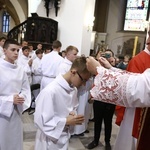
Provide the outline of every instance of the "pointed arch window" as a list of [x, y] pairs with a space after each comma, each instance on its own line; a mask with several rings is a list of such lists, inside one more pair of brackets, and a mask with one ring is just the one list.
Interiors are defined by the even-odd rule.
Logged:
[[10, 15], [5, 11], [4, 10], [2, 17], [2, 32], [6, 32], [4, 33], [9, 32], [10, 20]]

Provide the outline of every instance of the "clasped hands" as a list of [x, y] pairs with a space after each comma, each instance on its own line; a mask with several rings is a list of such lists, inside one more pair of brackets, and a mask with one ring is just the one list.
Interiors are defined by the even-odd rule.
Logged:
[[70, 113], [69, 114], [66, 119], [68, 119], [66, 121], [66, 125], [81, 125], [84, 121], [84, 116], [82, 115], [76, 115], [76, 114], [72, 112]]

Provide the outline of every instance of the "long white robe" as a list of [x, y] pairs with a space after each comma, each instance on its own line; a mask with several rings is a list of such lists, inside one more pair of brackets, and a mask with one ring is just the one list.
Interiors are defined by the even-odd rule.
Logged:
[[69, 114], [70, 112], [75, 111], [76, 113], [76, 109], [78, 105], [77, 96], [77, 89], [73, 87], [70, 87], [66, 80], [60, 75], [57, 78], [41, 91], [36, 100], [36, 107], [34, 121], [38, 129], [37, 132], [36, 139], [35, 150], [67, 150], [68, 145], [68, 141], [70, 137], [70, 135], [73, 131], [71, 126], [66, 126], [66, 118]]
[[74, 129], [74, 134], [80, 134], [86, 131], [87, 129], [88, 121], [90, 117], [90, 112], [92, 111], [89, 106], [90, 104], [89, 105], [88, 100], [90, 96], [90, 90], [92, 87], [93, 82], [93, 78], [90, 78], [86, 83], [85, 87], [84, 85], [82, 86], [78, 89], [78, 93], [79, 105], [77, 109], [77, 114], [82, 115], [84, 115], [85, 120], [84, 121], [82, 124], [83, 125], [76, 125]]
[[35, 84], [39, 83], [40, 85], [42, 77], [42, 76], [38, 69], [40, 65], [41, 61], [41, 58], [40, 60], [37, 56], [33, 61], [32, 66], [33, 80], [32, 79], [33, 84]]
[[[134, 109], [131, 107], [149, 107], [150, 105], [150, 69], [148, 69], [142, 74], [131, 73], [117, 69], [113, 68], [110, 70], [108, 70], [102, 67], [98, 67], [97, 72], [98, 70], [98, 74], [95, 79], [95, 85], [91, 91], [91, 93], [94, 98], [95, 99], [109, 103], [111, 103], [127, 107], [127, 109], [123, 120], [121, 124], [119, 133], [114, 148], [114, 150], [120, 150], [118, 149], [125, 150], [127, 149], [134, 150], [136, 149], [136, 139], [133, 139], [131, 136], [132, 131], [131, 124], [133, 124], [134, 113]], [[131, 132], [126, 132], [124, 131], [129, 130], [130, 127], [131, 131]], [[126, 115], [130, 115], [130, 118], [126, 117]]]
[[[31, 101], [31, 97], [30, 88], [27, 76], [23, 69], [14, 64], [12, 64], [2, 59], [0, 59], [0, 150], [22, 150], [23, 148], [23, 133], [21, 117], [22, 112], [28, 108], [29, 108]], [[24, 97], [25, 101], [21, 106], [21, 104], [15, 105], [13, 103], [13, 97], [15, 94], [19, 94], [20, 96]]]
[[64, 58], [63, 58], [59, 55], [57, 51], [54, 51], [50, 52], [50, 53], [43, 56], [41, 62], [39, 69], [39, 73], [40, 71], [42, 75], [41, 86], [41, 91], [44, 88], [51, 82], [56, 78], [57, 74], [57, 70], [60, 64], [63, 62]]
[[[41, 59], [40, 60], [37, 56], [33, 61], [32, 66], [32, 84], [40, 84], [41, 82], [42, 76], [38, 69], [40, 65]], [[38, 90], [34, 90], [33, 93], [35, 98], [36, 98], [40, 91], [40, 89], [36, 89]]]
[[57, 72], [57, 74], [64, 74], [70, 70], [72, 63], [72, 62], [65, 57], [63, 62], [59, 65]]
[[29, 51], [29, 56], [28, 57], [33, 60], [37, 58], [36, 54], [34, 50], [33, 49], [30, 53]]
[[26, 73], [28, 77], [29, 83], [32, 84], [32, 76], [31, 65], [30, 67], [28, 63], [29, 61], [31, 59], [23, 55], [22, 55], [18, 58], [17, 63], [17, 64], [23, 68]]
[[[128, 107], [125, 110], [125, 111], [122, 122], [121, 121], [120, 129], [116, 143], [114, 149], [115, 150], [119, 149], [126, 150], [126, 149], [131, 150], [136, 149], [136, 147], [137, 139], [132, 136], [133, 132], [133, 128], [135, 128], [135, 123], [134, 121], [138, 118], [136, 117], [135, 116], [136, 112], [136, 108]], [[146, 47], [145, 50], [144, 50], [138, 55], [129, 63], [128, 70], [134, 72], [138, 73], [142, 73], [145, 69], [150, 67], [148, 60], [150, 59], [150, 53], [148, 49]], [[127, 139], [129, 140], [126, 140]], [[120, 144], [121, 143], [123, 144]]]
[[5, 57], [3, 49], [4, 48], [0, 46], [0, 58], [4, 58]]

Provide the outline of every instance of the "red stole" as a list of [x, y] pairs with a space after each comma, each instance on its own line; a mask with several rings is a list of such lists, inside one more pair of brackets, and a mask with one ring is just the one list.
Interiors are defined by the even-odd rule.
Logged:
[[[127, 70], [128, 71], [136, 73], [142, 73], [148, 68], [150, 68], [150, 55], [149, 55], [144, 51], [142, 51], [131, 60], [130, 61], [128, 65]], [[142, 112], [143, 112], [141, 108], [136, 108], [134, 120], [133, 129], [132, 133], [133, 137], [138, 138], [141, 125], [142, 121]], [[120, 106], [118, 107], [119, 106], [115, 107], [119, 110], [115, 110], [117, 111], [117, 115], [116, 124], [120, 125], [120, 124], [122, 120], [124, 115], [125, 107]]]
[[135, 149], [140, 150], [150, 150], [150, 146], [149, 142], [150, 136], [150, 108], [145, 108], [143, 114], [143, 120], [142, 122], [140, 131], [137, 143], [137, 148]]

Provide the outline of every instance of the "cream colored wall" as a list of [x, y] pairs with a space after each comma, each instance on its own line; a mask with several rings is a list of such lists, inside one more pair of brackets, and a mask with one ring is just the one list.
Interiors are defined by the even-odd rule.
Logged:
[[[15, 24], [14, 20], [10, 17], [10, 26], [9, 30], [11, 30], [15, 25]], [[2, 19], [3, 11], [0, 11], [0, 23], [1, 21], [0, 26], [0, 32], [2, 32]]]
[[[67, 46], [72, 45], [76, 46], [79, 50], [79, 54], [82, 54], [89, 55], [90, 47], [91, 35], [91, 31], [87, 32], [87, 28], [85, 24], [85, 18], [87, 17], [85, 12], [91, 11], [90, 12], [90, 17], [92, 14], [91, 13], [94, 13], [94, 4], [95, 0], [62, 0], [61, 3], [60, 10], [58, 11], [58, 15], [56, 18], [54, 8], [50, 9], [49, 19], [50, 18], [51, 18], [57, 21], [58, 21], [58, 30], [59, 28], [58, 35], [58, 41], [59, 39], [62, 43], [62, 50], [66, 48]], [[37, 2], [33, 2], [31, 4], [30, 0], [29, 1], [29, 9], [30, 9], [28, 13], [35, 12], [40, 16], [46, 17], [46, 10], [45, 10], [43, 1], [37, 0], [32, 0]], [[37, 4], [36, 6], [34, 5]]]
[[108, 16], [107, 31], [106, 30], [107, 34], [106, 43], [108, 44], [108, 48], [112, 49], [116, 55], [117, 53], [117, 47], [120, 46], [122, 47], [124, 42], [130, 39], [131, 38], [135, 38], [135, 36], [138, 36], [139, 37], [139, 41], [141, 44], [141, 49], [142, 51], [144, 40], [144, 39], [146, 35], [145, 33], [129, 32], [118, 32], [117, 30], [118, 26], [118, 22], [121, 20], [118, 20], [118, 15], [120, 14], [119, 9], [119, 1], [121, 0], [110, 0], [109, 11]]
[[83, 27], [82, 38], [81, 53], [82, 54], [86, 55], [84, 56], [89, 56], [89, 53], [91, 48], [93, 44], [93, 42], [92, 37], [93, 39], [92, 27], [94, 19], [94, 14], [93, 16], [94, 12], [95, 0], [88, 0], [88, 2], [86, 2], [84, 10], [84, 20]]
[[0, 26], [0, 32], [2, 32], [2, 13], [4, 12], [0, 11], [0, 23], [1, 21]]
[[11, 17], [10, 19], [10, 26], [9, 30], [11, 30], [15, 25], [15, 23], [13, 19]]
[[24, 12], [20, 4], [17, 0], [10, 0], [10, 1], [13, 5], [17, 12], [19, 17], [19, 19], [21, 23], [26, 20], [26, 17]]
[[[31, 13], [33, 13], [37, 12], [38, 7], [41, 7], [42, 11], [46, 11], [42, 8], [43, 6], [42, 0], [28, 0], [28, 16], [31, 16]], [[45, 16], [42, 15], [40, 16], [47, 17], [44, 15]]]
[[[79, 48], [79, 54], [83, 54], [88, 55], [91, 47], [91, 38], [92, 34], [91, 30], [87, 32], [86, 19], [89, 12], [90, 12], [91, 17], [93, 15], [94, 9], [95, 0], [64, 0], [62, 1], [61, 2], [61, 7], [59, 11], [58, 10], [58, 15], [56, 18], [54, 8], [50, 9], [49, 19], [50, 18], [51, 18], [57, 21], [58, 21], [58, 27], [59, 29], [58, 34], [58, 38], [62, 43], [63, 44], [62, 49], [64, 49], [69, 45], [73, 45]], [[133, 38], [138, 35], [139, 39], [139, 42], [143, 44], [141, 44], [141, 49], [142, 49], [144, 41], [145, 35], [146, 37], [145, 33], [125, 32], [118, 32], [118, 24], [120, 20], [118, 20], [119, 10], [120, 5], [119, 7], [120, 0], [110, 0], [108, 16], [107, 28], [106, 33], [106, 44], [108, 44], [108, 48], [112, 49], [115, 53], [116, 55], [118, 46], [122, 47], [124, 42], [131, 38]], [[33, 13], [38, 12], [36, 13], [40, 16], [46, 17], [46, 11], [44, 7], [44, 3], [43, 0], [28, 0], [28, 16], [30, 16], [32, 12]], [[17, 1], [18, 0], [10, 0], [14, 5], [18, 13], [21, 22], [25, 20], [25, 16], [21, 7]], [[13, 21], [11, 22], [12, 26], [13, 26]]]

